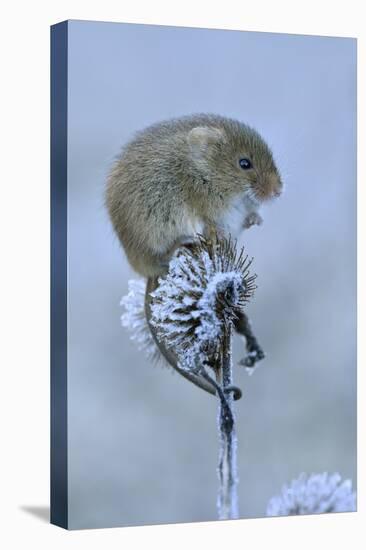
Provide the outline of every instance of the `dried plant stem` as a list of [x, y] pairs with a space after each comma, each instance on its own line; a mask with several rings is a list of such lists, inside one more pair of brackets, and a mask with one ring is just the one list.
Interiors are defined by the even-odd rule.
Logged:
[[218, 469], [219, 487], [217, 504], [219, 519], [235, 519], [238, 517], [237, 476], [237, 467], [236, 462], [237, 444], [233, 406], [233, 397], [230, 388], [233, 382], [232, 377], [232, 349], [231, 345], [232, 331], [231, 322], [225, 328], [225, 335], [223, 341], [221, 363], [221, 369], [218, 371], [217, 380], [221, 387], [226, 400], [219, 399], [218, 421], [219, 441], [219, 458]]

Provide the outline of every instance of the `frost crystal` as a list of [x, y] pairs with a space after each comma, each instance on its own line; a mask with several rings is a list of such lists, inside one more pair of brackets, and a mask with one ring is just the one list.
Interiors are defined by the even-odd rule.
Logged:
[[142, 279], [128, 280], [128, 287], [129, 291], [127, 295], [122, 298], [120, 304], [125, 310], [121, 317], [121, 324], [129, 330], [131, 334], [130, 338], [137, 342], [139, 349], [144, 351], [151, 360], [157, 361], [161, 358], [160, 353], [154, 341], [146, 319], [144, 305], [146, 281]]
[[280, 496], [273, 497], [269, 502], [267, 508], [267, 516], [279, 516], [298, 515], [356, 511], [356, 496], [352, 489], [352, 482], [349, 480], [342, 481], [341, 476], [337, 473], [330, 475], [326, 473], [307, 475], [303, 473], [295, 480], [293, 480], [289, 486], [284, 486]]

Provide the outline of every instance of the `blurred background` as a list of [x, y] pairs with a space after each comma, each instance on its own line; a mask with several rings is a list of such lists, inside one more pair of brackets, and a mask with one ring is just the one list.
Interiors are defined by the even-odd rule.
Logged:
[[[251, 378], [236, 364], [233, 379], [243, 390], [243, 398], [236, 403], [240, 518], [264, 517], [268, 499], [301, 472], [337, 472], [356, 483], [356, 41], [352, 39], [76, 21], [69, 22], [68, 264], [69, 304], [68, 346], [69, 528], [84, 528], [216, 520], [218, 441], [216, 427], [217, 401], [166, 368], [152, 366], [120, 324], [120, 298], [128, 292], [128, 279], [137, 277], [130, 267], [107, 218], [103, 196], [106, 177], [120, 148], [136, 131], [162, 119], [198, 112], [211, 112], [236, 118], [256, 127], [270, 145], [286, 185], [284, 196], [263, 210], [264, 224], [245, 232], [240, 242], [254, 258], [253, 269], [258, 275], [258, 289], [248, 309], [255, 333], [268, 355]], [[243, 356], [243, 344], [238, 336], [234, 343], [234, 363]]]

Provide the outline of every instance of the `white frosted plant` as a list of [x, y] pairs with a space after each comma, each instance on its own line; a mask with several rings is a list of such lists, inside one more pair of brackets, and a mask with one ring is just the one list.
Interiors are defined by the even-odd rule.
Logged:
[[[254, 278], [249, 272], [250, 262], [242, 249], [237, 255], [236, 244], [230, 238], [207, 240], [200, 236], [194, 246], [179, 248], [170, 262], [167, 274], [157, 280], [139, 281], [129, 281], [129, 294], [122, 299], [121, 303], [125, 310], [121, 323], [132, 332], [132, 336], [151, 358], [159, 355], [158, 349], [171, 365], [188, 379], [219, 398], [218, 424], [220, 445], [218, 470], [219, 488], [217, 505], [220, 519], [238, 518], [237, 492], [235, 420], [232, 402], [241, 396], [241, 391], [232, 384], [231, 336], [234, 322], [243, 314], [243, 308], [255, 290]], [[254, 336], [248, 331], [250, 345], [258, 346]], [[258, 347], [257, 360], [265, 356]]]
[[151, 293], [151, 324], [155, 327], [157, 336], [169, 349], [173, 349], [179, 362], [180, 368], [202, 378], [213, 385], [219, 398], [218, 426], [220, 446], [218, 467], [219, 487], [217, 504], [219, 519], [238, 518], [236, 459], [236, 450], [237, 446], [233, 405], [234, 396], [239, 390], [232, 385], [232, 373], [231, 340], [233, 323], [255, 290], [254, 277], [249, 274], [250, 262], [242, 250], [237, 256], [236, 243], [225, 239], [212, 241], [201, 238], [193, 249], [181, 248], [170, 262], [168, 274], [163, 278], [159, 279], [157, 289]]
[[280, 495], [273, 497], [269, 502], [267, 508], [267, 516], [282, 516], [297, 515], [316, 514], [338, 512], [351, 512], [356, 511], [356, 495], [352, 488], [352, 484], [351, 480], [342, 480], [341, 476], [337, 473], [331, 475], [327, 473], [307, 475], [303, 472], [299, 477], [283, 487]]

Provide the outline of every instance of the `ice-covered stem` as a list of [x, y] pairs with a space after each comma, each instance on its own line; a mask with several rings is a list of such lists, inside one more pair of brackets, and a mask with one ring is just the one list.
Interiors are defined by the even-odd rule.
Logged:
[[231, 393], [226, 390], [231, 387], [233, 382], [232, 371], [232, 348], [231, 344], [232, 330], [231, 321], [225, 326], [224, 333], [224, 337], [222, 343], [221, 368], [217, 374], [217, 379], [222, 389], [225, 399], [219, 401], [218, 420], [219, 442], [219, 458], [218, 469], [219, 487], [217, 504], [219, 519], [236, 519], [238, 516], [238, 507], [237, 486], [238, 482], [236, 461], [237, 449], [237, 443], [235, 425], [235, 417], [233, 407], [233, 399]]

